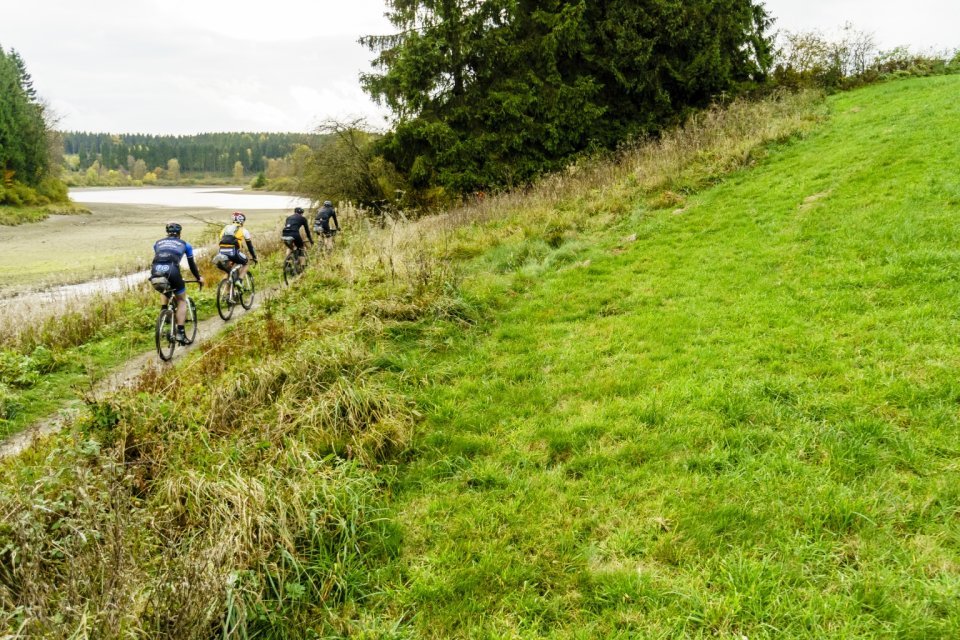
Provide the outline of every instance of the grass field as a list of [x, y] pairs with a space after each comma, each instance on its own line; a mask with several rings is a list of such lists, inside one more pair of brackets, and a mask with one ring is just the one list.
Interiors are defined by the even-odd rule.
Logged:
[[955, 100], [960, 78], [940, 78], [883, 85], [830, 99], [831, 122], [806, 139], [775, 149], [759, 166], [689, 199], [682, 209], [650, 210], [641, 203], [609, 231], [553, 248], [534, 238], [505, 243], [477, 260], [471, 292], [500, 307], [481, 332], [412, 333], [411, 350], [392, 356], [409, 368], [426, 419], [412, 464], [399, 483], [394, 515], [403, 537], [402, 554], [388, 566], [382, 616], [411, 622], [418, 637], [957, 637], [960, 633], [960, 422], [960, 293], [960, 110]]
[[61, 203], [39, 206], [18, 206], [0, 205], [0, 226], [14, 226], [39, 222], [44, 220], [53, 215], [81, 215], [91, 213], [86, 207], [70, 203]]
[[62, 436], [0, 467], [0, 548], [7, 549], [0, 588], [0, 620], [9, 632], [42, 637], [459, 638], [887, 637], [946, 638], [960, 636], [960, 504], [958, 276], [958, 76], [894, 82], [832, 97], [793, 96], [704, 114], [683, 130], [625, 152], [616, 162], [582, 163], [530, 190], [417, 223], [347, 234], [338, 254], [305, 273], [298, 283], [170, 370], [145, 375], [133, 389], [96, 403]]

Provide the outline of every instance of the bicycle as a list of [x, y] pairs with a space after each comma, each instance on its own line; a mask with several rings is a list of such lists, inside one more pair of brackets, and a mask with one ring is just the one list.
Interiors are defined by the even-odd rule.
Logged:
[[216, 304], [219, 316], [225, 321], [231, 319], [235, 305], [239, 304], [248, 311], [253, 305], [255, 288], [253, 275], [248, 271], [243, 279], [242, 286], [237, 286], [240, 284], [239, 271], [243, 265], [235, 264], [219, 284], [217, 289]]
[[283, 274], [284, 284], [288, 286], [293, 279], [305, 270], [308, 263], [308, 255], [305, 248], [294, 248], [294, 242], [285, 236], [283, 240], [286, 245], [290, 250], [284, 260], [283, 267]]
[[317, 234], [323, 238], [323, 250], [325, 256], [330, 256], [334, 249], [334, 238], [340, 231], [340, 229], [332, 229], [325, 231], [321, 228], [316, 230]]
[[[180, 343], [176, 334], [176, 312], [178, 301], [166, 277], [161, 277], [150, 278], [155, 289], [168, 297], [167, 302], [160, 311], [156, 322], [155, 333], [155, 342], [158, 354], [162, 361], [170, 361], [177, 344], [188, 346], [192, 344], [196, 338], [197, 330], [197, 319], [195, 302], [187, 296], [187, 311], [184, 324], [185, 333], [187, 338], [186, 342]], [[184, 283], [200, 283], [196, 280], [188, 280]]]

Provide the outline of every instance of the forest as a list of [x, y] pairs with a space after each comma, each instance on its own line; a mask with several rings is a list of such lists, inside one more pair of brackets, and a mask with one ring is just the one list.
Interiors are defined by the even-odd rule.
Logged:
[[239, 132], [190, 135], [111, 134], [107, 133], [66, 132], [62, 134], [64, 152], [70, 171], [86, 172], [96, 161], [104, 171], [114, 170], [127, 172], [135, 179], [142, 179], [145, 174], [159, 168], [165, 169], [171, 159], [177, 159], [180, 172], [229, 176], [234, 174], [238, 162], [246, 175], [266, 171], [270, 159], [284, 158], [292, 153], [297, 146], [304, 145], [316, 147], [323, 137], [315, 134], [299, 133], [259, 133]]

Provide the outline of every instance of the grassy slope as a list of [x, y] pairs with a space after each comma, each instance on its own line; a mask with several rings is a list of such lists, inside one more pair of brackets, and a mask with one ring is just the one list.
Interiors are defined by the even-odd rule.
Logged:
[[[501, 305], [484, 332], [411, 333], [410, 351], [390, 356], [413, 368], [425, 421], [415, 460], [400, 482], [395, 514], [405, 535], [402, 555], [385, 570], [386, 591], [374, 615], [410, 621], [421, 637], [617, 637], [734, 634], [761, 636], [955, 636], [960, 634], [960, 449], [957, 444], [960, 391], [957, 277], [960, 240], [960, 110], [955, 99], [960, 78], [948, 77], [887, 84], [831, 98], [832, 120], [808, 139], [777, 149], [760, 165], [692, 198], [682, 212], [635, 209], [627, 222], [556, 252], [507, 243], [478, 261], [468, 292]], [[505, 273], [494, 280], [482, 273], [492, 265]], [[534, 255], [515, 271], [516, 256]]]

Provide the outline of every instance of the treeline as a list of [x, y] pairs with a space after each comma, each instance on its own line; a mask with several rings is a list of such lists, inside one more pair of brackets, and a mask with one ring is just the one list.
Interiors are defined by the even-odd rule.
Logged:
[[786, 33], [779, 43], [772, 32], [774, 21], [761, 2], [752, 0], [503, 0], [388, 0], [389, 16], [397, 32], [361, 39], [375, 53], [374, 71], [361, 77], [365, 91], [394, 114], [393, 128], [383, 136], [370, 136], [356, 122], [326, 128], [334, 134], [303, 183], [313, 198], [332, 193], [375, 208], [393, 207], [430, 209], [479, 192], [524, 187], [544, 173], [559, 170], [584, 155], [612, 151], [635, 140], [653, 137], [699, 109], [744, 95], [758, 96], [785, 88], [814, 87], [841, 89], [900, 75], [922, 75], [960, 70], [957, 52], [915, 54], [904, 48], [878, 52], [872, 37], [847, 25], [835, 39], [816, 32]]
[[904, 46], [888, 50], [879, 49], [872, 34], [857, 28], [851, 23], [846, 23], [835, 35], [829, 36], [817, 30], [797, 32], [786, 31], [780, 36], [775, 67], [770, 80], [771, 86], [792, 88], [817, 87], [829, 90], [848, 89], [893, 77], [933, 75], [960, 72], [960, 50], [916, 52]]
[[[258, 174], [267, 170], [272, 159], [281, 159], [290, 156], [298, 146], [319, 146], [322, 137], [314, 134], [284, 133], [208, 133], [196, 135], [179, 135], [115, 134], [76, 132], [64, 132], [62, 136], [67, 169], [74, 174], [86, 177], [90, 169], [95, 169], [87, 181], [111, 181], [107, 178], [151, 181], [165, 176], [178, 179], [187, 174], [230, 177], [242, 180], [245, 176]], [[176, 160], [175, 168], [170, 166], [171, 160]]]
[[34, 89], [32, 79], [21, 56], [14, 50], [7, 51], [0, 47], [0, 204], [13, 205], [39, 205], [67, 201], [66, 187], [52, 176], [51, 148], [56, 144], [55, 135], [48, 125], [46, 108]]

